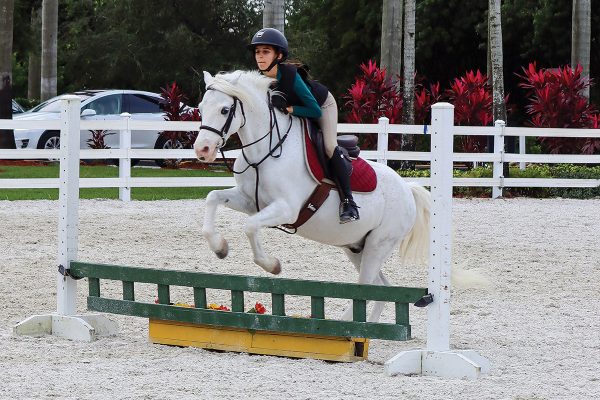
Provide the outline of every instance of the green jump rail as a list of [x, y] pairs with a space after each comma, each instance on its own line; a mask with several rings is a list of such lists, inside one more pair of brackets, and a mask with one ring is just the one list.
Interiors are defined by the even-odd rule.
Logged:
[[[274, 331], [305, 334], [380, 339], [401, 341], [410, 339], [409, 304], [414, 303], [427, 294], [427, 289], [391, 286], [383, 286], [317, 281], [178, 271], [80, 262], [71, 262], [70, 273], [74, 278], [88, 278], [89, 290], [87, 305], [89, 310], [101, 312], [189, 323], [267, 331]], [[353, 321], [346, 321], [325, 319], [325, 298], [353, 299]], [[373, 300], [395, 303], [395, 323], [366, 322], [366, 303]], [[272, 297], [272, 314], [244, 313], [244, 292], [270, 293]], [[285, 295], [307, 296], [311, 298], [311, 318], [285, 316]], [[206, 289], [218, 289], [231, 291], [231, 313], [207, 309]], [[170, 305], [170, 286], [192, 287], [194, 295], [194, 307], [183, 307]], [[135, 282], [157, 284], [158, 304], [135, 301]], [[123, 282], [123, 299], [101, 298], [100, 279]]]

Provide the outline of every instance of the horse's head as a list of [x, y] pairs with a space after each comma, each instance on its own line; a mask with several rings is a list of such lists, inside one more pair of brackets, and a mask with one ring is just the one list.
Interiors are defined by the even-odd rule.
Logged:
[[217, 156], [217, 151], [224, 146], [230, 136], [237, 132], [246, 123], [246, 117], [244, 111], [244, 106], [242, 100], [234, 94], [225, 94], [231, 92], [232, 83], [223, 79], [218, 79], [205, 71], [204, 74], [204, 82], [206, 85], [206, 93], [199, 106], [202, 117], [202, 124], [194, 145], [194, 150], [199, 160], [203, 162], [213, 162]]

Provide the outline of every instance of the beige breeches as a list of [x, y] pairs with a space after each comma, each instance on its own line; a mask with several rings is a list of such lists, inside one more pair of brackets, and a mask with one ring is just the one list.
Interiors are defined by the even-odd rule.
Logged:
[[322, 115], [318, 122], [323, 132], [324, 144], [328, 158], [332, 157], [334, 150], [337, 145], [337, 134], [338, 112], [336, 101], [332, 94], [329, 92], [327, 98], [321, 107]]

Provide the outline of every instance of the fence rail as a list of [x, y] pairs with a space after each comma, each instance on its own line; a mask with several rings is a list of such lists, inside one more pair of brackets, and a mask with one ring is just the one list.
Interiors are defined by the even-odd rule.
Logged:
[[[120, 120], [80, 120], [78, 115], [72, 116], [68, 114], [67, 100], [63, 100], [63, 109], [60, 120], [0, 120], [0, 129], [93, 130], [110, 130], [119, 131], [121, 148], [92, 150], [83, 148], [80, 152], [80, 159], [119, 159], [119, 178], [81, 178], [81, 188], [116, 187], [120, 188], [120, 198], [125, 201], [130, 200], [130, 187], [226, 187], [235, 185], [234, 179], [226, 177], [178, 178], [131, 178], [131, 159], [196, 159], [192, 149], [143, 149], [131, 148], [131, 130], [174, 131], [193, 131], [198, 129], [198, 122], [132, 120], [128, 114], [123, 114]], [[491, 127], [453, 126], [454, 136], [494, 136], [494, 153], [453, 153], [453, 162], [493, 163], [493, 178], [456, 178], [452, 180], [455, 187], [492, 187], [492, 198], [500, 197], [503, 187], [600, 187], [600, 179], [554, 179], [532, 178], [503, 178], [504, 163], [519, 163], [522, 168], [528, 163], [547, 163], [600, 164], [600, 155], [538, 154], [525, 154], [525, 137], [600, 138], [600, 129], [566, 129], [505, 127], [504, 121], [498, 121]], [[361, 151], [363, 158], [386, 164], [390, 161], [413, 161], [427, 163], [431, 161], [431, 152], [399, 151], [388, 150], [389, 135], [428, 135], [431, 125], [391, 125], [386, 118], [380, 118], [379, 124], [338, 124], [338, 132], [344, 134], [356, 134], [377, 133], [377, 150]], [[58, 150], [15, 149], [11, 150], [0, 149], [0, 159], [60, 159], [62, 152]], [[0, 188], [18, 189], [27, 188], [58, 188], [58, 179], [48, 178], [44, 179], [0, 179]], [[506, 136], [519, 136], [520, 153], [508, 153], [504, 151], [504, 140]], [[237, 149], [225, 152], [225, 158], [237, 158], [240, 153]], [[428, 186], [430, 178], [405, 178]], [[73, 120], [76, 127], [68, 126]]]

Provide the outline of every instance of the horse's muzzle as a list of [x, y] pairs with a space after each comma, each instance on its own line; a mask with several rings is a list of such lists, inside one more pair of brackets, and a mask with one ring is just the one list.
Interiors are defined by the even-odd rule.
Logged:
[[202, 143], [194, 143], [194, 150], [197, 158], [202, 162], [208, 162], [208, 163], [212, 162], [216, 159], [217, 153], [217, 149], [215, 145], [212, 145], [206, 142]]

